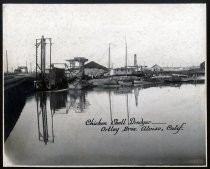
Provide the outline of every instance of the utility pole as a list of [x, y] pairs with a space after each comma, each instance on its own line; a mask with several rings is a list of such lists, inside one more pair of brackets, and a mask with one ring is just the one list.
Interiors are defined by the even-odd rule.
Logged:
[[26, 62], [26, 73], [28, 73], [27, 60]]
[[38, 60], [38, 40], [36, 38], [36, 46], [35, 44], [36, 48], [36, 81], [37, 79], [37, 70], [38, 62], [37, 64]]
[[126, 47], [125, 52], [125, 68], [127, 68], [127, 43], [125, 43]]
[[32, 73], [32, 63], [30, 61], [30, 73]]
[[7, 72], [7, 76], [8, 74], [8, 61], [7, 50], [6, 51], [6, 60]]

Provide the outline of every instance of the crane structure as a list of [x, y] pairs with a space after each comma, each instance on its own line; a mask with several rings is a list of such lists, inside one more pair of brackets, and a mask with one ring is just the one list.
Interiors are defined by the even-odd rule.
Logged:
[[[38, 75], [38, 69], [41, 73], [41, 77], [44, 78], [46, 70], [46, 45], [49, 44], [50, 46], [49, 52], [50, 54], [50, 70], [51, 68], [51, 50], [52, 42], [52, 38], [44, 38], [44, 36], [42, 36], [41, 39], [36, 39], [36, 45], [35, 43], [36, 49], [36, 80]], [[40, 62], [39, 64], [38, 57], [38, 53], [40, 50]]]
[[[44, 36], [42, 36], [41, 39], [36, 39], [36, 77], [35, 86], [36, 90], [51, 90], [65, 88], [67, 87], [67, 82], [65, 76], [65, 69], [61, 69], [53, 67], [51, 63], [51, 53], [52, 39], [50, 38], [44, 38]], [[49, 56], [50, 64], [49, 69], [46, 69], [46, 47], [48, 43], [49, 45], [49, 49], [48, 47], [49, 52]], [[39, 53], [40, 51], [40, 55]]]

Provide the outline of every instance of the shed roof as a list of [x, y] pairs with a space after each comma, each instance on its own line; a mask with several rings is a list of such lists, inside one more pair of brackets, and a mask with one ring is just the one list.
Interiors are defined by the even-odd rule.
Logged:
[[152, 68], [156, 67], [160, 67], [160, 66], [156, 64], [152, 66]]
[[108, 71], [108, 68], [105, 67], [93, 61], [90, 62], [84, 65], [84, 68], [93, 68], [102, 69], [106, 71]]

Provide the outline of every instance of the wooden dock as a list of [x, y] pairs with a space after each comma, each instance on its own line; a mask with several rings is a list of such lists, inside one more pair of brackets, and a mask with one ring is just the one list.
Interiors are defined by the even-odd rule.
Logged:
[[4, 91], [5, 91], [9, 89], [17, 86], [21, 84], [26, 81], [28, 81], [32, 83], [33, 83], [34, 79], [35, 81], [35, 76], [32, 74], [16, 74], [12, 75], [9, 75], [4, 77]]

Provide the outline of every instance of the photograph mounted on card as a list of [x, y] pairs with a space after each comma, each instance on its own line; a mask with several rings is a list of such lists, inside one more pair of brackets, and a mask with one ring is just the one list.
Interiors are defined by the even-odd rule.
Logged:
[[3, 50], [4, 104], [3, 157], [4, 166], [124, 166], [206, 166], [207, 154], [206, 125], [207, 120], [206, 89], [206, 4], [196, 4], [3, 4]]

